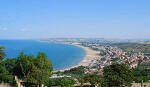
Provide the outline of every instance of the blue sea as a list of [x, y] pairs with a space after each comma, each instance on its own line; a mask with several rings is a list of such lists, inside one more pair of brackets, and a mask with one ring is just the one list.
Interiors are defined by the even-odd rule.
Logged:
[[25, 54], [30, 54], [36, 56], [38, 52], [42, 52], [46, 53], [46, 54], [50, 59], [52, 62], [54, 70], [62, 69], [65, 68], [75, 65], [82, 60], [86, 53], [87, 52], [83, 49], [72, 45], [64, 44], [60, 44], [44, 42], [39, 41], [35, 40], [0, 40], [0, 45], [5, 47], [5, 51], [7, 56], [6, 57], [6, 58], [10, 58], [15, 57], [17, 58], [20, 52], [23, 51], [24, 51]]

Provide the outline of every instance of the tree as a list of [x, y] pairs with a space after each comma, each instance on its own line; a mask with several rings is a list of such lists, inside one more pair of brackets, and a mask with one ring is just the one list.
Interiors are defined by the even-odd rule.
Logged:
[[13, 76], [10, 74], [9, 73], [5, 67], [5, 65], [3, 61], [0, 61], [0, 83], [5, 82], [7, 82], [12, 83], [13, 81]]
[[70, 87], [75, 84], [75, 80], [71, 78], [63, 78], [62, 80], [61, 78], [60, 85], [62, 87]]
[[143, 82], [149, 82], [150, 78], [150, 68], [149, 70], [150, 66], [150, 62], [147, 63], [139, 64], [138, 67], [132, 69], [134, 76], [134, 81], [138, 83], [142, 81], [143, 79]]
[[73, 74], [79, 76], [79, 75], [83, 75], [84, 73], [85, 67], [83, 66], [78, 66], [80, 67], [76, 67], [69, 70], [64, 71], [64, 74]]
[[37, 56], [34, 61], [35, 66], [33, 70], [34, 72], [33, 76], [34, 76], [36, 80], [39, 85], [44, 84], [48, 79], [49, 81], [50, 74], [51, 76], [51, 72], [53, 69], [52, 64], [48, 57], [47, 57], [45, 53], [39, 52]]
[[51, 79], [49, 83], [48, 87], [54, 86], [65, 87], [71, 87], [77, 82], [72, 78], [58, 78], [56, 79]]
[[4, 47], [2, 46], [0, 46], [0, 60], [4, 60], [3, 59], [6, 55], [4, 51]]
[[80, 76], [77, 78], [79, 83], [80, 83], [80, 87], [82, 87], [84, 82], [85, 82], [85, 78], [84, 77], [86, 76], [83, 75], [81, 76]]
[[46, 54], [39, 52], [36, 58], [34, 56], [30, 55], [26, 55], [22, 52], [21, 51], [20, 55], [17, 60], [15, 69], [13, 70], [15, 70], [15, 74], [21, 79], [26, 82], [25, 85], [26, 86], [28, 87], [33, 84], [37, 84], [39, 85], [43, 84], [47, 81], [48, 81], [52, 70], [52, 66], [51, 61], [47, 58]]
[[7, 70], [5, 66], [5, 62], [3, 61], [4, 55], [5, 57], [4, 47], [0, 46], [0, 83], [3, 82], [11, 82], [9, 83], [13, 82], [13, 77]]
[[119, 64], [115, 63], [109, 66], [105, 67], [104, 68], [104, 76], [105, 84], [109, 87], [119, 87], [125, 85], [131, 86], [131, 84], [133, 80], [133, 73], [132, 72], [126, 64]]
[[14, 73], [14, 69], [16, 65], [17, 59], [15, 58], [8, 58], [3, 62], [5, 62], [5, 66], [8, 72], [13, 75]]
[[92, 87], [96, 86], [96, 85], [100, 87], [103, 82], [103, 80], [102, 76], [98, 75], [95, 73], [91, 74], [87, 74], [84, 76], [85, 82], [89, 82], [90, 83]]
[[30, 55], [25, 55], [24, 52], [21, 52], [16, 62], [16, 67], [15, 65], [14, 71], [15, 75], [16, 75], [21, 79], [26, 82], [25, 86], [28, 86], [32, 83], [36, 83], [34, 78], [32, 76], [34, 64], [34, 56]]

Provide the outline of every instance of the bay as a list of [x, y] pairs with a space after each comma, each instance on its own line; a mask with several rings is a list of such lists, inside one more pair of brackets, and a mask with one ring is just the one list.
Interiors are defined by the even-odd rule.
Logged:
[[11, 58], [16, 57], [16, 58], [18, 57], [20, 52], [23, 51], [24, 51], [25, 54], [30, 54], [36, 56], [38, 52], [42, 52], [46, 53], [46, 54], [50, 59], [52, 62], [54, 70], [62, 69], [65, 68], [76, 65], [78, 63], [82, 60], [86, 53], [87, 52], [83, 49], [73, 45], [65, 44], [61, 44], [53, 43], [43, 42], [35, 40], [0, 40], [0, 45], [5, 47], [5, 51], [7, 56], [5, 57], [7, 58]]

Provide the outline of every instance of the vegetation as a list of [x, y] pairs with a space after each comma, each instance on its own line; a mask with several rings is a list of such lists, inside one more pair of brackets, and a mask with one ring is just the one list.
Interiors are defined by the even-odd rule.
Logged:
[[98, 55], [103, 56], [107, 55], [105, 54], [107, 53], [103, 50], [100, 50], [100, 54]]
[[84, 74], [85, 67], [81, 66], [78, 66], [80, 67], [69, 69], [71, 70], [67, 70], [62, 74], [64, 74], [71, 75], [69, 74], [79, 76]]
[[92, 85], [90, 86], [93, 86], [97, 85], [98, 87], [102, 86], [102, 85], [104, 82], [103, 77], [99, 75], [98, 75], [95, 73], [91, 74], [86, 74], [84, 77], [84, 82], [88, 82]]
[[143, 82], [149, 82], [150, 78], [150, 62], [144, 64], [140, 64], [137, 68], [133, 69], [134, 77], [134, 81], [137, 82], [141, 82], [143, 79]]
[[119, 61], [120, 58], [116, 57], [117, 58], [112, 58], [111, 60], [112, 62], [116, 62]]
[[126, 64], [115, 64], [115, 63], [109, 66], [105, 67], [104, 68], [104, 78], [105, 84], [109, 87], [119, 87], [124, 85], [131, 86], [131, 84], [133, 80], [133, 73], [132, 72]]
[[0, 49], [0, 60], [1, 58], [0, 65], [0, 83], [4, 82], [5, 83], [15, 83], [14, 80], [14, 76], [18, 76], [25, 84], [26, 87], [30, 87], [28, 86], [35, 84], [33, 85], [37, 85], [41, 86], [40, 85], [45, 83], [50, 80], [49, 79], [49, 78], [51, 74], [53, 68], [52, 67], [51, 61], [48, 58], [45, 54], [46, 53], [41, 53], [40, 51], [36, 57], [35, 57], [31, 55], [27, 55], [22, 52], [21, 52], [19, 57], [17, 58], [8, 58], [5, 60], [3, 60], [5, 55], [5, 52], [3, 51], [3, 47], [0, 47], [1, 51]]
[[[86, 67], [82, 66], [78, 66], [80, 67], [73, 68], [69, 70], [67, 70], [63, 72], [56, 72], [57, 75], [71, 75], [74, 79], [75, 77], [77, 81], [81, 83], [81, 86], [83, 82], [84, 83], [85, 82], [84, 77], [84, 71]], [[57, 83], [58, 85], [62, 83]], [[52, 80], [51, 79], [51, 81], [52, 81]]]
[[5, 65], [5, 61], [3, 60], [5, 56], [4, 47], [0, 46], [0, 83], [5, 82], [14, 83], [13, 79], [13, 75], [9, 72], [9, 69], [7, 69], [7, 65]]
[[14, 68], [16, 67], [16, 63], [17, 59], [15, 58], [8, 58], [3, 62], [5, 63], [5, 67], [10, 74], [14, 75]]
[[59, 71], [54, 74], [61, 75], [69, 75], [70, 77], [70, 75], [75, 78], [79, 78], [84, 75], [84, 72], [86, 67], [82, 66], [78, 66], [80, 67], [73, 68], [69, 70], [67, 70], [63, 72], [59, 72]]
[[149, 55], [150, 51], [150, 44], [142, 43], [119, 43], [117, 44], [113, 44], [127, 52], [141, 52], [145, 54]]
[[5, 63], [1, 61], [0, 64], [0, 83], [6, 82], [7, 83], [13, 83], [13, 75], [10, 74], [6, 68], [4, 64]]
[[[4, 82], [5, 83], [15, 83], [14, 80], [14, 76], [16, 76], [20, 78], [24, 82], [26, 87], [30, 87], [32, 85], [39, 85], [44, 84], [48, 86], [49, 87], [54, 86], [67, 87], [71, 87], [77, 82], [81, 83], [81, 87], [82, 87], [83, 83], [90, 83], [92, 87], [93, 86], [96, 85], [99, 87], [107, 86], [108, 87], [120, 87], [124, 85], [129, 86], [131, 86], [132, 81], [139, 82], [140, 82], [143, 80], [145, 81], [143, 82], [148, 82], [150, 79], [150, 62], [144, 64], [140, 64], [137, 68], [131, 70], [126, 64], [119, 64], [115, 63], [111, 65], [104, 67], [103, 72], [103, 76], [99, 75], [96, 73], [85, 74], [84, 71], [89, 69], [88, 67], [84, 67], [82, 66], [75, 68], [62, 72], [57, 72], [54, 74], [61, 75], [68, 75], [72, 77], [70, 78], [66, 77], [62, 78], [49, 79], [50, 75], [51, 76], [53, 68], [51, 62], [44, 52], [43, 53], [39, 52], [37, 56], [29, 55], [27, 55], [22, 52], [20, 54], [18, 57], [19, 58], [8, 58], [4, 60], [3, 60], [5, 55], [4, 48], [2, 47], [0, 47], [0, 83]], [[114, 62], [118, 60], [117, 58], [113, 60]], [[102, 60], [105, 60], [105, 58], [102, 58]]]
[[5, 57], [5, 53], [4, 50], [3, 52], [4, 48], [3, 46], [0, 46], [0, 60], [4, 60], [2, 59]]
[[48, 84], [48, 87], [54, 86], [65, 87], [71, 87], [77, 82], [73, 79], [75, 78], [59, 78], [55, 79], [51, 79]]
[[52, 69], [52, 65], [50, 61], [44, 53], [39, 52], [37, 56], [34, 59], [34, 56], [30, 55], [26, 55], [22, 52], [21, 52], [19, 57], [18, 58], [16, 63], [16, 67], [14, 68], [15, 74], [16, 75], [21, 79], [27, 83], [24, 85], [28, 86], [32, 84], [36, 84], [40, 85], [45, 83], [48, 79], [49, 81], [49, 78], [51, 74]]

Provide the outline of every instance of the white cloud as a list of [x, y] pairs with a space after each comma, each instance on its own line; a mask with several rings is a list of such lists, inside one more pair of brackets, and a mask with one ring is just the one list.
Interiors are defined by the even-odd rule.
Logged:
[[26, 29], [20, 29], [21, 32], [26, 32]]
[[8, 31], [8, 28], [0, 28], [0, 31]]

